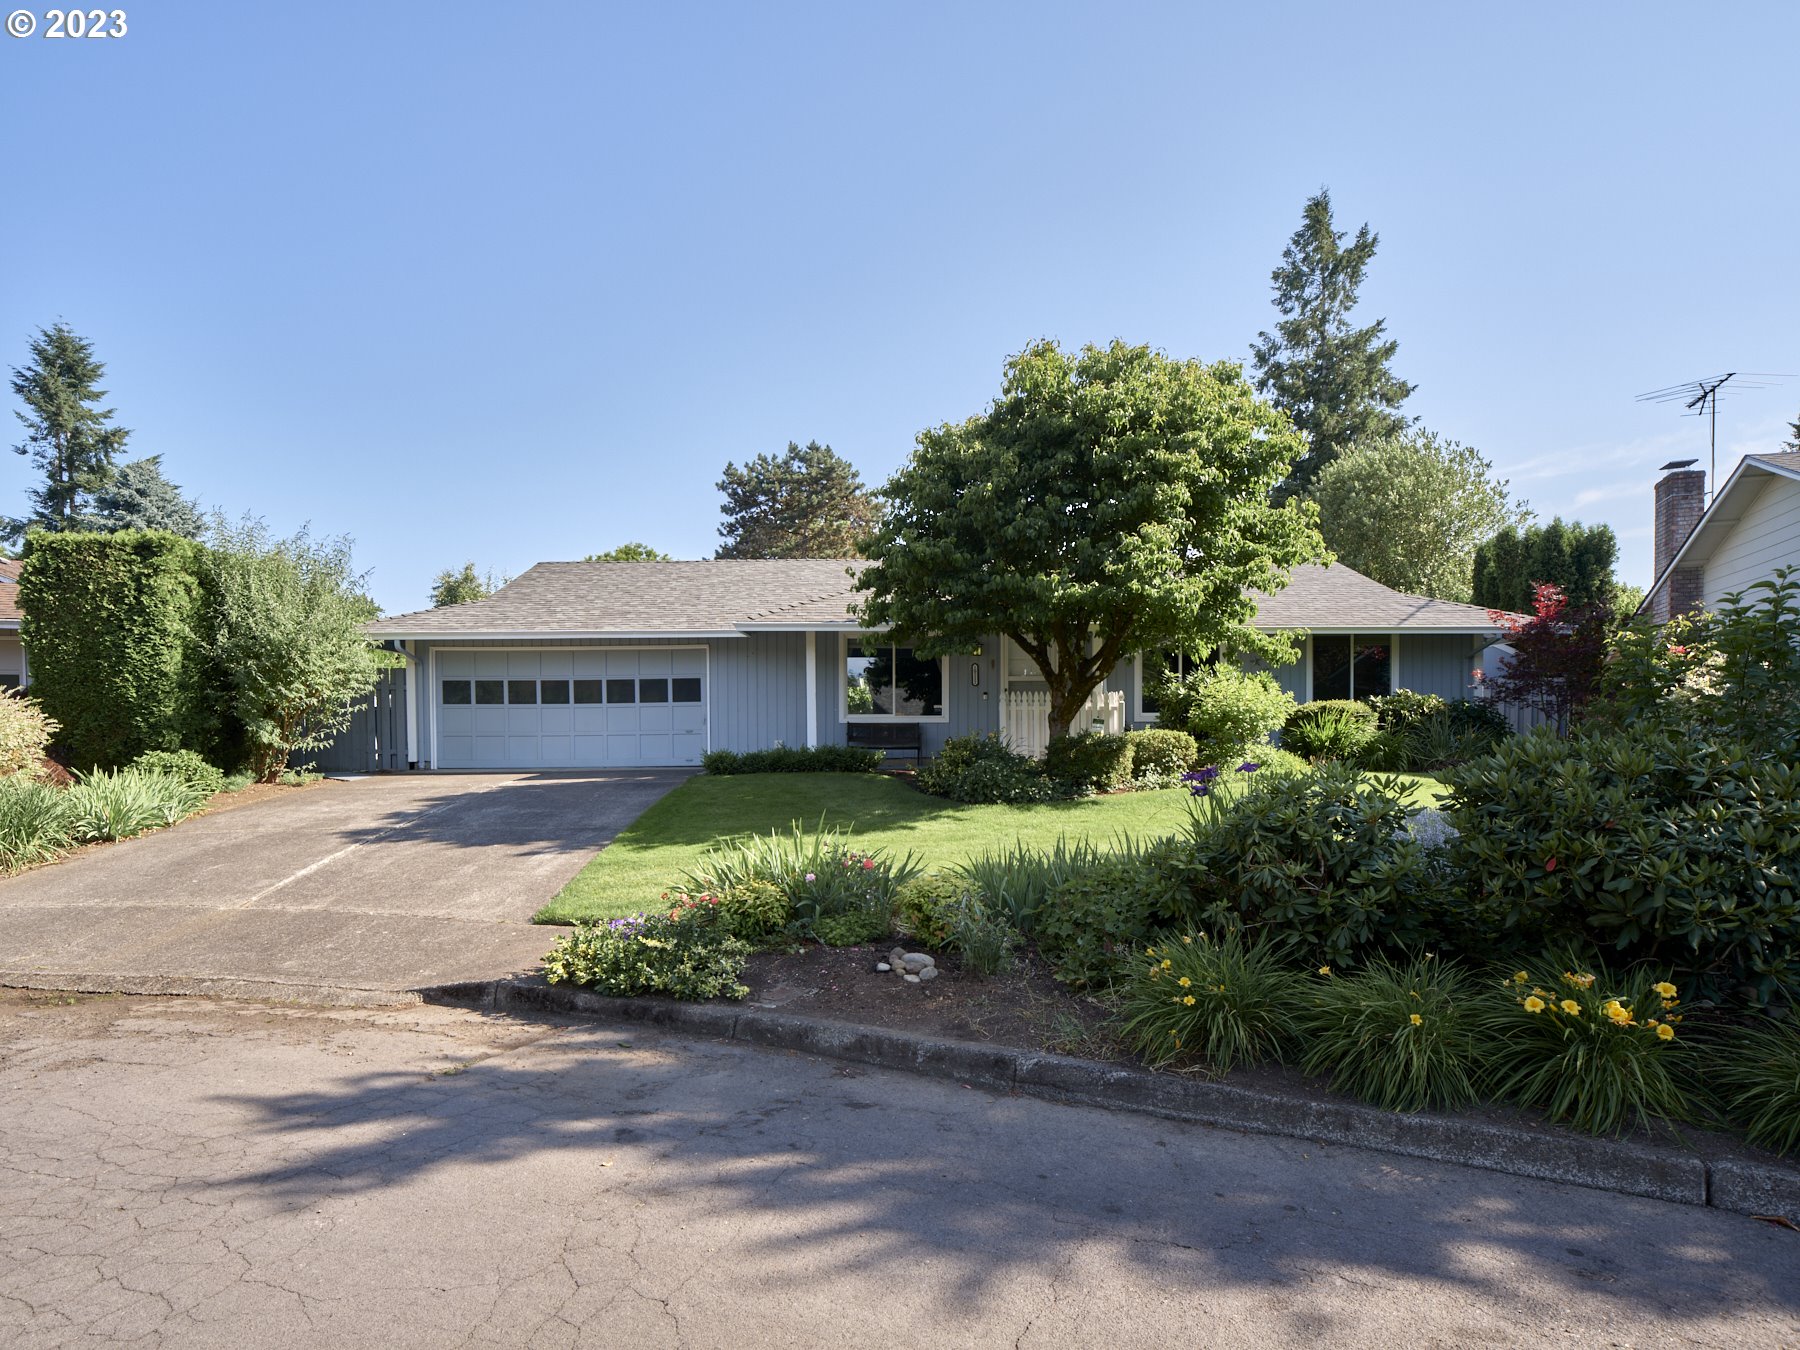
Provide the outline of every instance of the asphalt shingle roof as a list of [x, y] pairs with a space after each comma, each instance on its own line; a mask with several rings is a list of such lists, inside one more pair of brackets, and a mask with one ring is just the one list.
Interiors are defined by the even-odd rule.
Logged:
[[21, 561], [16, 559], [8, 560], [0, 559], [0, 628], [14, 628], [18, 626], [22, 617], [18, 602], [18, 583]]
[[[540, 563], [484, 601], [383, 618], [367, 629], [375, 637], [625, 635], [728, 633], [761, 628], [852, 627], [856, 562], [844, 560], [717, 560], [661, 563]], [[1401, 594], [1343, 566], [1308, 566], [1297, 568], [1288, 587], [1274, 596], [1259, 598], [1259, 628], [1492, 631], [1498, 627], [1484, 608]]]

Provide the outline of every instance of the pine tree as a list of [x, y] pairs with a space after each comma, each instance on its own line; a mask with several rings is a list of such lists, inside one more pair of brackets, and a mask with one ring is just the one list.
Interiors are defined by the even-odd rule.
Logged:
[[1789, 438], [1783, 445], [1783, 450], [1787, 452], [1800, 453], [1800, 416], [1789, 424]]
[[1294, 233], [1272, 278], [1276, 308], [1282, 316], [1274, 334], [1262, 332], [1252, 350], [1256, 388], [1284, 411], [1307, 438], [1308, 448], [1278, 493], [1284, 499], [1306, 489], [1325, 466], [1354, 442], [1399, 434], [1408, 422], [1395, 411], [1415, 388], [1388, 369], [1399, 344], [1384, 337], [1385, 321], [1355, 328], [1350, 320], [1364, 276], [1380, 240], [1365, 223], [1347, 247], [1344, 233], [1334, 229], [1328, 191], [1323, 190], [1305, 204], [1302, 227]]
[[783, 456], [760, 455], [740, 468], [729, 461], [717, 486], [726, 497], [718, 559], [790, 558], [835, 558], [856, 556], [858, 541], [871, 532], [880, 514], [857, 469], [831, 449], [814, 441], [803, 448], [791, 441]]
[[206, 528], [203, 516], [194, 502], [183, 495], [179, 487], [161, 473], [161, 455], [153, 455], [118, 466], [106, 484], [93, 495], [93, 516], [83, 521], [84, 526], [109, 532], [127, 529], [167, 531], [197, 540]]
[[34, 509], [30, 516], [0, 521], [0, 533], [15, 541], [32, 527], [56, 531], [81, 528], [89, 497], [104, 487], [112, 472], [113, 463], [131, 432], [112, 425], [113, 409], [97, 407], [106, 392], [97, 386], [106, 368], [94, 357], [91, 344], [61, 322], [41, 331], [29, 342], [30, 363], [12, 370], [11, 390], [27, 407], [16, 414], [28, 433], [24, 443], [14, 447], [19, 454], [31, 457], [44, 476], [43, 485], [29, 493]]

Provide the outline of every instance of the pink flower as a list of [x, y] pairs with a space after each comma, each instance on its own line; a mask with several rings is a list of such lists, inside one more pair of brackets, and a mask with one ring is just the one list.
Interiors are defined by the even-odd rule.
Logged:
[[809, 872], [805, 874], [805, 880], [810, 883], [816, 881], [815, 873]]
[[875, 867], [875, 863], [872, 858], [864, 859], [863, 866], [864, 870], [871, 870]]
[[1545, 862], [1545, 868], [1546, 872], [1555, 872], [1557, 865], [1557, 858], [1551, 857]]

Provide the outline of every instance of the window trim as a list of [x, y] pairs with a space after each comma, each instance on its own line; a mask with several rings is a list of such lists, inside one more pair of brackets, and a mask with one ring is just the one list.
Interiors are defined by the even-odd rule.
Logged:
[[848, 693], [847, 662], [850, 656], [849, 649], [852, 644], [861, 644], [865, 638], [883, 639], [878, 645], [894, 647], [907, 645], [894, 642], [889, 634], [846, 633], [841, 635], [838, 665], [839, 691], [839, 724], [862, 723], [891, 724], [917, 724], [948, 723], [951, 686], [947, 655], [936, 657], [940, 669], [943, 711], [939, 715], [884, 713], [851, 713], [848, 708]]
[[[1131, 721], [1135, 723], [1157, 724], [1160, 720], [1159, 712], [1146, 712], [1143, 703], [1145, 685], [1143, 660], [1144, 652], [1140, 650], [1133, 655], [1133, 704]], [[1175, 653], [1184, 661], [1191, 662], [1195, 665], [1203, 664], [1183, 652]]]

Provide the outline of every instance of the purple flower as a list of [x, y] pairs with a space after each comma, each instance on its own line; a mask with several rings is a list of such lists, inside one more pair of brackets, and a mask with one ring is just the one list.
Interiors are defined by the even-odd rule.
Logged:
[[1247, 774], [1257, 772], [1261, 766], [1258, 762], [1248, 762], [1248, 761], [1238, 766], [1238, 772]]
[[1188, 785], [1190, 793], [1196, 797], [1204, 797], [1209, 794], [1220, 771], [1216, 766], [1208, 766], [1182, 775], [1180, 780]]

